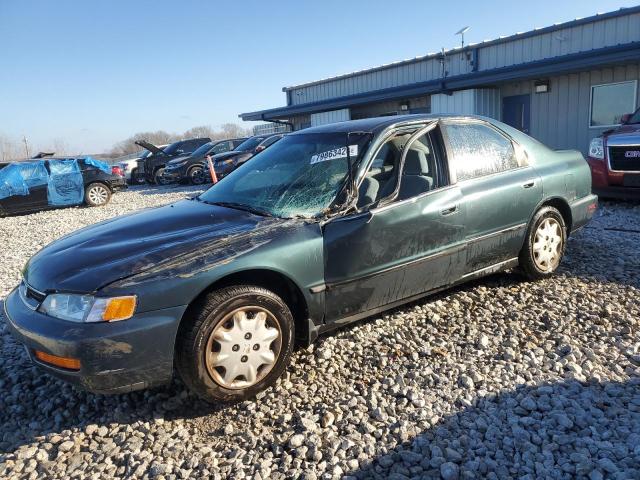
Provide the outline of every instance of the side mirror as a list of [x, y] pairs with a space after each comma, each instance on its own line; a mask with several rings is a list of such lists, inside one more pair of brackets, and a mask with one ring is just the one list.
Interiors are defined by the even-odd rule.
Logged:
[[630, 113], [626, 113], [621, 116], [621, 124], [626, 124], [630, 119], [633, 114]]
[[255, 148], [254, 153], [256, 153], [256, 154], [266, 149], [266, 147], [262, 145], [259, 145]]

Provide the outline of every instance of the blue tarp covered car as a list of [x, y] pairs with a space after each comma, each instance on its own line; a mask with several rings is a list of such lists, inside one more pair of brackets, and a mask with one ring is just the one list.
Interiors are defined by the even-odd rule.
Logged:
[[113, 192], [127, 187], [123, 177], [111, 173], [111, 167], [105, 163], [90, 157], [71, 157], [69, 158], [57, 158], [35, 159], [12, 163], [0, 168], [0, 216], [38, 211], [45, 209], [86, 204], [90, 206], [102, 206], [109, 202]]

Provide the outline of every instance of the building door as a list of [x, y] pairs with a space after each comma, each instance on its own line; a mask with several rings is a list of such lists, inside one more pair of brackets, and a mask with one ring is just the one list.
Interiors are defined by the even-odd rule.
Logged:
[[530, 97], [529, 93], [524, 95], [509, 96], [503, 98], [503, 110], [502, 121], [507, 124], [529, 135], [530, 123]]

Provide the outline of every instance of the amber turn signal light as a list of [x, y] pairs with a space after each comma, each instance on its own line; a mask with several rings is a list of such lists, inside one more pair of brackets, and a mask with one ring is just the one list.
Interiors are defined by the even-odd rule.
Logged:
[[133, 316], [136, 306], [136, 296], [124, 296], [110, 299], [102, 315], [103, 321], [115, 321], [128, 319]]
[[55, 366], [71, 370], [80, 370], [80, 360], [72, 358], [56, 356], [40, 351], [35, 350], [34, 353], [36, 358], [44, 363]]

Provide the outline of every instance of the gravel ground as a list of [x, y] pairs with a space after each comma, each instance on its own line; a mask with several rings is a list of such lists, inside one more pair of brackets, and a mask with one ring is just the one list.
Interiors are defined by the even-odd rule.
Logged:
[[[99, 396], [81, 392], [32, 368], [22, 348], [13, 341], [0, 319], [0, 477], [5, 478], [288, 478], [516, 478], [640, 478], [640, 205], [603, 203], [593, 223], [570, 239], [566, 260], [555, 278], [530, 284], [511, 273], [499, 274], [347, 327], [297, 354], [281, 382], [258, 399], [230, 406], [210, 406], [189, 395], [179, 381], [163, 388], [117, 396]], [[167, 203], [197, 192], [191, 188], [135, 189], [116, 195], [109, 206], [99, 209], [76, 208], [0, 220], [0, 299], [18, 282], [20, 270], [27, 258], [52, 239], [91, 223], [139, 208]]]

